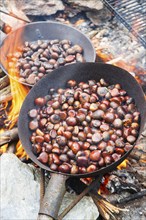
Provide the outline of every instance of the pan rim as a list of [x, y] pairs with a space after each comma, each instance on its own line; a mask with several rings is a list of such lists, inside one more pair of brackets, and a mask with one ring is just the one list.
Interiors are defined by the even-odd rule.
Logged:
[[[88, 42], [89, 43], [91, 48], [89, 49], [92, 50], [93, 57], [92, 58], [89, 62], [95, 62], [96, 58], [96, 52], [94, 47], [91, 41], [88, 36], [87, 36], [82, 32], [76, 28], [72, 26], [65, 24], [60, 23], [62, 22], [52, 21], [38, 21], [36, 22], [31, 22], [27, 24], [25, 24], [15, 29], [4, 37], [2, 40], [2, 42], [0, 44], [0, 50], [2, 53], [1, 49], [2, 51], [2, 46], [5, 40], [14, 33], [18, 31], [23, 28], [27, 27], [31, 25], [47, 23], [50, 24], [58, 25], [62, 26], [71, 30], [71, 29], [75, 31], [85, 38]], [[18, 77], [18, 79], [15, 78], [15, 75], [14, 77], [10, 75], [9, 74], [8, 72], [1, 62], [0, 61], [0, 65], [3, 71], [11, 78], [21, 84], [25, 86], [31, 87], [31, 88], [36, 84], [32, 85], [25, 82], [20, 82]]]
[[[115, 169], [123, 160], [127, 158], [127, 157], [133, 149], [135, 146], [140, 135], [140, 131], [139, 134], [139, 135], [136, 141], [136, 142], [131, 149], [124, 154], [118, 161], [111, 163], [111, 164], [100, 169], [90, 173], [80, 174], [75, 174], [59, 173], [61, 172], [51, 170], [51, 169], [37, 160], [37, 161], [40, 166], [40, 167], [53, 173], [57, 173], [58, 174], [67, 176], [71, 177], [75, 177], [82, 178], [91, 176], [100, 175], [100, 173], [106, 173], [110, 171], [111, 170]], [[94, 66], [95, 65], [100, 66], [104, 65], [105, 66], [110, 66], [116, 69], [119, 69], [127, 73], [131, 79], [132, 78], [135, 81], [141, 91], [144, 100], [144, 95], [143, 91], [141, 87], [137, 82], [133, 76], [127, 71], [119, 67], [116, 67], [110, 64], [99, 63], [87, 62], [86, 63], [82, 63], [78, 64], [78, 65], [87, 65], [89, 64]], [[18, 132], [19, 130], [19, 124], [20, 122], [18, 120]], [[69, 69], [69, 66], [77, 65], [77, 64], [72, 64], [68, 66]], [[33, 158], [34, 159], [30, 158], [36, 163], [35, 159]], [[60, 69], [62, 68], [66, 68], [65, 65], [64, 67], [60, 67]], [[55, 70], [53, 71], [58, 71], [59, 68]], [[146, 106], [144, 106], [144, 111], [146, 108]], [[38, 84], [42, 82], [40, 81], [39, 81]], [[113, 165], [115, 165], [114, 168], [113, 167], [112, 169]], [[34, 87], [31, 89], [34, 90]], [[46, 76], [44, 77], [48, 77], [50, 76]], [[140, 126], [141, 128], [141, 123]], [[21, 115], [21, 112], [20, 113]], [[34, 153], [33, 154], [34, 156]], [[47, 168], [49, 169], [46, 169]]]

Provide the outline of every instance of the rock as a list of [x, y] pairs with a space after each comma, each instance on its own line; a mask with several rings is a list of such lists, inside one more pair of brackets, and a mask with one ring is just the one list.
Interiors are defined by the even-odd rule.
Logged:
[[88, 11], [93, 10], [98, 11], [96, 10], [101, 10], [103, 7], [103, 2], [100, 0], [65, 0], [65, 2], [71, 4], [71, 6], [73, 6], [75, 8], [80, 8], [82, 10]]
[[0, 159], [1, 165], [1, 219], [3, 220], [8, 219], [6, 220], [23, 219], [28, 220], [37, 218], [37, 213], [39, 209], [39, 180], [37, 176], [36, 177], [37, 170], [32, 166], [27, 165], [23, 163], [13, 154], [12, 154], [6, 153], [8, 154], [3, 154]]
[[46, 16], [54, 14], [58, 11], [63, 10], [64, 10], [64, 6], [61, 0], [38, 0], [40, 1], [33, 0], [29, 1], [31, 0], [16, 1], [18, 0], [5, 0], [5, 5], [9, 10], [9, 8], [11, 4], [15, 4], [16, 8], [18, 8], [22, 10], [26, 15], [37, 16]]
[[[77, 205], [62, 219], [65, 220], [74, 220], [72, 219], [79, 220], [96, 220], [98, 218], [99, 214], [98, 210], [93, 201], [91, 197], [84, 196]], [[76, 195], [71, 194], [67, 192], [66, 191], [60, 210], [59, 214], [60, 213], [76, 198]]]
[[[8, 220], [25, 219], [23, 220], [37, 219], [37, 215], [39, 210], [40, 195], [39, 194], [40, 189], [39, 185], [40, 179], [40, 174], [39, 169], [37, 169], [33, 166], [22, 163], [14, 154], [6, 153], [1, 156], [0, 160], [1, 166], [1, 220]], [[65, 220], [69, 220], [74, 219], [81, 220], [86, 219], [91, 220], [95, 220], [99, 215], [98, 211], [96, 207], [91, 198], [86, 196], [62, 219]], [[77, 197], [67, 192], [66, 192], [61, 206], [60, 213]]]
[[110, 19], [111, 19], [112, 14], [111, 13], [105, 6], [104, 8], [100, 10], [97, 12], [98, 11], [93, 12], [93, 11], [86, 12], [87, 17], [96, 25], [102, 25], [103, 23], [104, 22]]

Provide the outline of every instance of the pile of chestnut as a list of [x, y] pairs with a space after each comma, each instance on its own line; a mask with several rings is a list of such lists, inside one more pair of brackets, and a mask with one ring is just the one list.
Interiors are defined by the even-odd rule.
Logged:
[[75, 44], [74, 46], [71, 41], [65, 39], [63, 40], [53, 39], [55, 40], [40, 40], [33, 42], [25, 42], [24, 46], [18, 48], [18, 51], [12, 54], [8, 54], [8, 63], [9, 69], [16, 67], [15, 73], [16, 72], [18, 72], [19, 77], [19, 81], [22, 83], [26, 83], [32, 85], [33, 85], [39, 81], [44, 75], [49, 73], [53, 70], [58, 68], [58, 67], [67, 65], [72, 63], [81, 62], [85, 62], [85, 60], [83, 56], [83, 48], [79, 45]]
[[128, 95], [126, 91], [122, 89], [120, 84], [110, 85], [107, 84], [104, 79], [100, 79], [100, 81], [90, 80], [87, 82], [80, 82], [78, 83], [74, 80], [69, 80], [65, 89], [63, 88], [56, 89], [51, 88], [45, 97], [39, 97], [34, 100], [36, 107], [28, 112], [30, 118], [29, 127], [32, 132], [30, 139], [32, 144], [32, 149], [38, 160], [48, 166], [51, 170], [63, 173], [78, 174], [90, 173], [98, 170], [103, 167], [105, 167], [118, 160], [128, 151], [131, 149], [137, 138], [139, 129], [140, 113], [138, 112], [135, 104], [133, 98]]

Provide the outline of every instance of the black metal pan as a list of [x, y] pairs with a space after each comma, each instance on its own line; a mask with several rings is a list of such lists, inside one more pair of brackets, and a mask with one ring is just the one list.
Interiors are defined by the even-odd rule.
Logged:
[[[126, 90], [129, 95], [134, 98], [136, 104], [139, 111], [141, 115], [140, 129], [139, 134], [140, 135], [143, 129], [145, 121], [145, 115], [146, 107], [145, 100], [143, 92], [141, 88], [133, 76], [126, 71], [120, 68], [111, 65], [98, 63], [80, 63], [76, 64], [73, 64], [54, 70], [51, 74], [47, 75], [41, 80], [31, 89], [24, 102], [21, 109], [19, 117], [18, 126], [19, 136], [23, 146], [27, 153], [30, 157], [36, 164], [42, 168], [51, 172], [52, 173], [52, 180], [55, 179], [55, 182], [51, 181], [51, 186], [50, 184], [51, 193], [48, 188], [48, 195], [46, 195], [44, 202], [46, 202], [48, 198], [50, 199], [46, 206], [41, 209], [39, 213], [44, 213], [53, 217], [56, 218], [56, 214], [46, 211], [54, 208], [50, 206], [55, 204], [51, 202], [54, 198], [58, 199], [58, 204], [55, 203], [56, 208], [59, 207], [59, 199], [61, 199], [65, 191], [65, 187], [64, 186], [66, 178], [71, 177], [77, 177], [79, 178], [95, 176], [107, 173], [114, 169], [128, 156], [132, 149], [128, 152], [127, 152], [117, 161], [108, 166], [94, 172], [86, 174], [60, 174], [56, 172], [51, 171], [47, 165], [45, 165], [38, 161], [36, 155], [32, 152], [32, 148], [30, 140], [31, 132], [28, 126], [29, 120], [28, 113], [30, 109], [35, 108], [34, 103], [34, 99], [39, 96], [43, 97], [43, 96], [47, 95], [48, 91], [52, 87], [56, 89], [61, 87], [62, 88], [66, 88], [66, 82], [70, 79], [74, 79], [78, 82], [84, 81], [85, 82], [90, 79], [98, 81], [103, 78], [110, 84], [120, 83], [123, 89]], [[57, 180], [57, 188], [61, 189], [62, 196], [55, 187], [54, 191], [52, 185], [56, 185]]]
[[[73, 45], [75, 44], [79, 44], [83, 49], [84, 50], [83, 55], [87, 63], [88, 62], [94, 62], [96, 57], [96, 55], [94, 47], [93, 47], [91, 42], [83, 33], [76, 29], [70, 26], [56, 22], [51, 21], [47, 22], [43, 21], [44, 22], [36, 22], [30, 23], [19, 28], [15, 30], [9, 34], [5, 36], [1, 36], [0, 43], [1, 44], [0, 49], [0, 55], [1, 53], [0, 59], [1, 67], [5, 73], [9, 75], [7, 69], [8, 71], [8, 67], [7, 56], [9, 53], [13, 53], [16, 48], [24, 44], [25, 41], [32, 42], [36, 41], [40, 39], [45, 40], [49, 40], [58, 39], [60, 40], [67, 39], [71, 41]], [[16, 77], [9, 76], [11, 77], [15, 80], [19, 80], [19, 78], [15, 76]], [[32, 85], [25, 83], [20, 83], [30, 86]]]

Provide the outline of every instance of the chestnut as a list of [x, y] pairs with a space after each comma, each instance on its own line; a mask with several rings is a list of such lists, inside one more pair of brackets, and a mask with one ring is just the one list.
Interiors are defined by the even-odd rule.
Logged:
[[48, 161], [48, 154], [46, 152], [42, 152], [37, 159], [41, 162], [43, 163], [47, 163]]
[[104, 116], [104, 111], [99, 109], [100, 110], [95, 110], [97, 111], [93, 112], [92, 117], [94, 119], [102, 119]]
[[86, 156], [81, 156], [77, 157], [77, 165], [81, 167], [87, 167], [88, 165], [88, 160]]
[[71, 168], [71, 174], [77, 174], [79, 171], [78, 166], [74, 164], [73, 164]]
[[98, 132], [97, 132], [92, 135], [92, 139], [93, 143], [99, 143], [102, 139], [102, 137], [100, 133]]
[[36, 109], [31, 109], [28, 113], [28, 115], [32, 118], [36, 118], [38, 113]]
[[29, 122], [29, 128], [32, 130], [36, 130], [38, 127], [38, 121], [36, 119]]
[[107, 113], [106, 112], [104, 116], [105, 122], [110, 123], [112, 123], [114, 121], [115, 117], [114, 113], [108, 112]]
[[77, 119], [74, 117], [69, 117], [66, 119], [66, 123], [70, 126], [75, 126], [77, 123]]
[[42, 97], [39, 97], [35, 99], [35, 104], [38, 106], [44, 106], [46, 103], [46, 99]]
[[71, 146], [70, 147], [74, 154], [75, 154], [80, 150], [80, 146], [77, 142], [73, 142]]
[[70, 168], [67, 164], [63, 164], [58, 167], [58, 171], [62, 173], [69, 173], [71, 169]]
[[91, 152], [90, 155], [90, 159], [93, 161], [98, 161], [100, 157], [101, 153], [101, 151], [99, 150], [95, 150]]
[[97, 167], [94, 165], [92, 164], [88, 166], [87, 169], [87, 173], [93, 172], [97, 170]]

